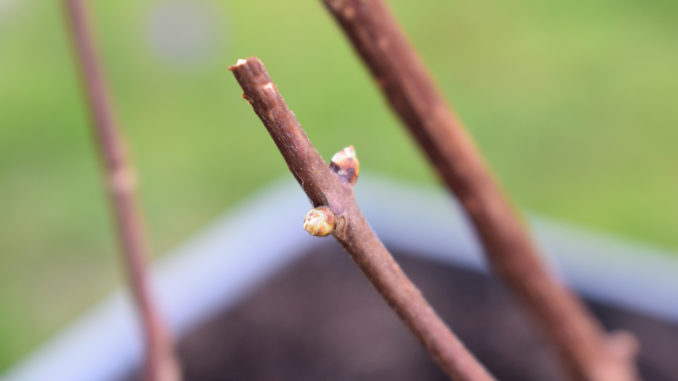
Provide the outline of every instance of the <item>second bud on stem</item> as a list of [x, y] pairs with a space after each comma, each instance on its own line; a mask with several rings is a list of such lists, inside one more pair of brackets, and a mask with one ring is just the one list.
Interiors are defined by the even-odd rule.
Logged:
[[330, 162], [330, 168], [340, 177], [351, 185], [356, 183], [359, 173], [359, 164], [354, 147], [351, 145], [336, 153], [332, 158]]
[[316, 236], [327, 236], [333, 232], [335, 225], [335, 218], [333, 212], [328, 207], [322, 206], [310, 210], [305, 217], [303, 228], [310, 234]]

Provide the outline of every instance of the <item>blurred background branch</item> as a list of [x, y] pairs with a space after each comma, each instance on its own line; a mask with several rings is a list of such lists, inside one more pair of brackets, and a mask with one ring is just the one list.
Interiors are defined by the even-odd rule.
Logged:
[[100, 60], [97, 54], [90, 20], [85, 0], [63, 0], [67, 23], [72, 35], [75, 54], [80, 66], [83, 85], [89, 106], [94, 138], [100, 155], [118, 235], [118, 242], [131, 293], [139, 315], [141, 328], [145, 344], [144, 379], [148, 381], [177, 381], [181, 378], [178, 364], [173, 349], [171, 340], [152, 294], [147, 263], [149, 252], [147, 239], [141, 218], [141, 210], [135, 198], [136, 188], [136, 179], [134, 171], [127, 161], [125, 147], [112, 107]]
[[409, 130], [449, 190], [454, 193], [470, 218], [484, 247], [487, 260], [494, 271], [539, 325], [546, 338], [554, 345], [565, 369], [575, 381], [638, 381], [635, 361], [637, 344], [630, 335], [624, 333], [624, 339], [609, 337], [598, 322], [579, 299], [555, 278], [525, 226], [522, 219], [498, 186], [482, 155], [438, 89], [422, 61], [386, 5], [382, 0], [324, 0], [325, 5], [341, 27], [368, 68], [393, 110]]

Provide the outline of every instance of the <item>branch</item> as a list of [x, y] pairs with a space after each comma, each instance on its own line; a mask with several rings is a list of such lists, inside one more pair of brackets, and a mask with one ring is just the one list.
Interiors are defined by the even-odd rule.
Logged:
[[382, 0], [323, 0], [326, 6], [344, 31], [371, 72], [391, 106], [411, 132], [448, 187], [458, 198], [473, 222], [486, 251], [487, 258], [492, 267], [514, 293], [525, 308], [536, 318], [546, 336], [556, 347], [564, 365], [574, 379], [584, 381], [628, 381], [637, 379], [634, 362], [635, 342], [628, 334], [607, 337], [599, 324], [578, 299], [571, 294], [551, 275], [519, 217], [502, 193], [472, 141], [435, 86], [424, 65]]
[[334, 156], [331, 169], [324, 161], [311, 143], [294, 115], [288, 108], [259, 59], [248, 58], [229, 68], [244, 91], [243, 97], [249, 102], [267, 129], [285, 160], [290, 170], [310, 199], [314, 207], [306, 218], [305, 229], [317, 235], [326, 235], [332, 232], [377, 290], [426, 348], [439, 365], [451, 378], [461, 381], [488, 381], [494, 379], [454, 335], [426, 301], [419, 290], [410, 281], [372, 230], [356, 204], [352, 188], [358, 173], [357, 161], [352, 146]]
[[145, 379], [149, 381], [175, 381], [180, 379], [179, 367], [174, 354], [172, 343], [153, 301], [150, 290], [146, 262], [148, 255], [148, 248], [139, 210], [135, 197], [136, 184], [133, 172], [126, 161], [124, 144], [117, 129], [105, 82], [96, 53], [86, 7], [82, 0], [64, 0], [63, 5], [79, 62], [84, 87], [88, 98], [94, 135], [101, 157], [108, 184], [111, 204], [114, 213], [118, 236], [124, 263], [133, 297], [142, 322], [146, 349]]

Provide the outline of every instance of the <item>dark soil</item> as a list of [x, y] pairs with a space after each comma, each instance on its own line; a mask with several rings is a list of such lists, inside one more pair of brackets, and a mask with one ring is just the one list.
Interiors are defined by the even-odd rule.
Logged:
[[[394, 315], [344, 252], [337, 245], [329, 244], [318, 248], [269, 280], [240, 303], [194, 329], [180, 344], [180, 352], [187, 381], [266, 380], [446, 380], [418, 343]], [[443, 318], [498, 379], [522, 381], [564, 381], [549, 354], [550, 350], [536, 335], [530, 323], [501, 286], [492, 278], [458, 268], [398, 255], [398, 261]], [[592, 308], [609, 329], [626, 329], [635, 333], [641, 342], [640, 367], [645, 381], [678, 380], [678, 326], [650, 317], [594, 303]]]

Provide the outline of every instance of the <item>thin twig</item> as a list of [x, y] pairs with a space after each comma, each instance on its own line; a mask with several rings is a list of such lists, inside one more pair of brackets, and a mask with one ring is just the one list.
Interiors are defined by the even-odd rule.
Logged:
[[461, 381], [493, 380], [493, 378], [454, 335], [426, 301], [421, 293], [406, 276], [370, 227], [356, 204], [351, 184], [355, 180], [356, 172], [338, 170], [335, 174], [324, 161], [311, 143], [294, 115], [289, 109], [258, 58], [248, 58], [229, 68], [244, 91], [244, 95], [264, 124], [284, 158], [290, 170], [318, 211], [329, 210], [333, 216], [334, 235], [384, 298], [421, 342], [441, 367], [451, 378]]
[[120, 246], [132, 294], [141, 319], [145, 342], [145, 359], [144, 379], [150, 381], [176, 381], [180, 379], [179, 367], [173, 349], [173, 345], [152, 299], [146, 265], [148, 254], [148, 248], [139, 210], [135, 197], [136, 184], [134, 175], [126, 160], [125, 147], [117, 128], [105, 82], [96, 52], [86, 6], [82, 0], [64, 0], [63, 3], [80, 67], [83, 84], [88, 99], [95, 139], [100, 153], [108, 184], [111, 204], [114, 214]]
[[635, 342], [629, 334], [607, 336], [599, 324], [578, 299], [556, 281], [547, 268], [522, 222], [494, 180], [490, 171], [461, 124], [435, 86], [424, 65], [387, 7], [382, 0], [323, 0], [328, 9], [338, 22], [369, 69], [392, 107], [416, 139], [449, 188], [458, 198], [473, 222], [483, 244], [490, 264], [531, 314], [536, 318], [549, 340], [556, 346], [564, 365], [574, 379], [585, 381], [620, 381], [637, 379], [634, 360]]

